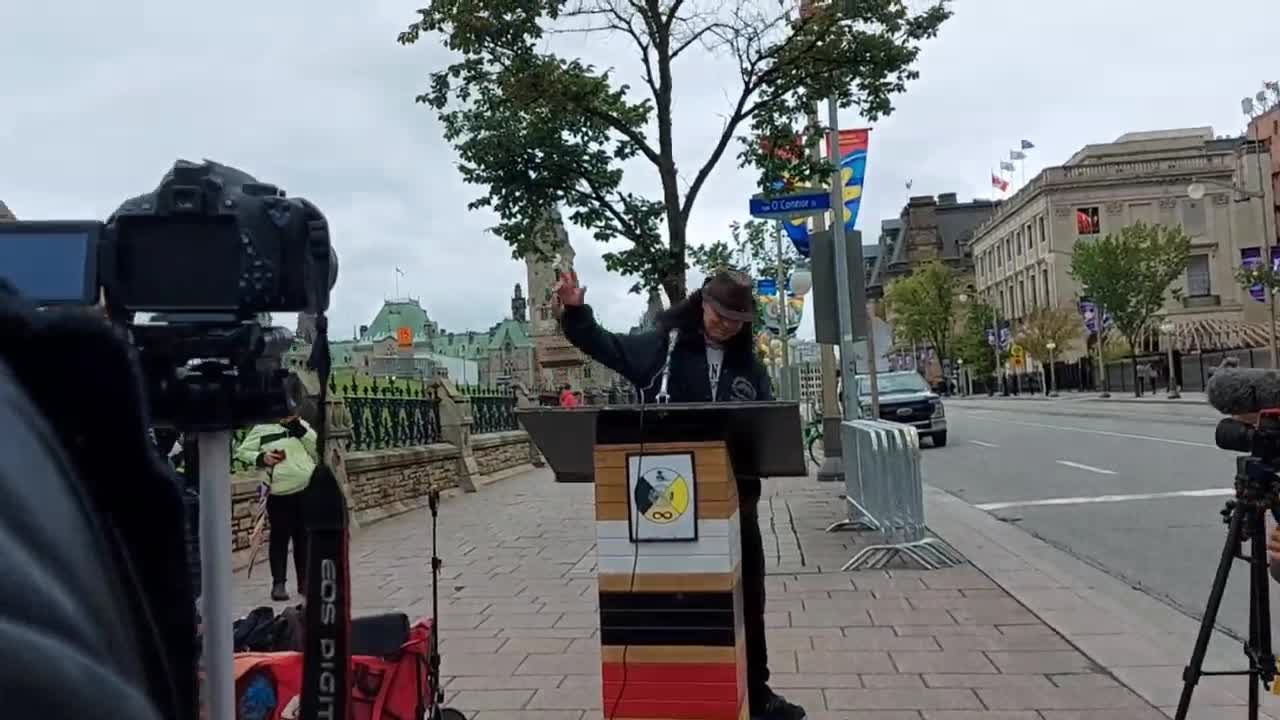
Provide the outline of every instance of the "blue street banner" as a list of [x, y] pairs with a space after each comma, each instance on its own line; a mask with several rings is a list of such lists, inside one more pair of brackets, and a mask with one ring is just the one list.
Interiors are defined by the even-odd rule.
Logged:
[[[1261, 248], [1253, 248], [1241, 249], [1242, 267], [1248, 269], [1258, 268], [1262, 262], [1262, 253]], [[1262, 284], [1255, 284], [1249, 288], [1250, 295], [1257, 301], [1262, 302], [1266, 300], [1266, 293]], [[1272, 266], [1273, 271], [1280, 271], [1280, 246], [1273, 246], [1271, 250]]]
[[866, 170], [867, 153], [870, 129], [840, 130], [838, 143], [843, 199], [843, 217], [846, 231], [855, 230], [861, 201]]
[[[1001, 350], [1006, 350], [1011, 346], [1012, 340], [1012, 333], [1009, 321], [1005, 320], [999, 322], [999, 346]], [[996, 331], [989, 327], [985, 332], [988, 345], [994, 347], [996, 346]]]
[[[1094, 302], [1087, 300], [1082, 300], [1079, 304], [1079, 311], [1082, 317], [1087, 331], [1091, 335], [1097, 332], [1097, 307]], [[1110, 329], [1113, 325], [1113, 319], [1110, 312], [1105, 312], [1103, 319], [1103, 330]]]

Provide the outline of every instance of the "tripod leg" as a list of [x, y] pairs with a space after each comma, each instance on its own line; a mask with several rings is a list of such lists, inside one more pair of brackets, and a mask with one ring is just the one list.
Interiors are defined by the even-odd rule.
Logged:
[[1269, 588], [1270, 576], [1267, 557], [1265, 511], [1259, 510], [1250, 517], [1250, 627], [1249, 646], [1247, 650], [1251, 665], [1249, 697], [1249, 718], [1258, 717], [1260, 686], [1268, 690], [1276, 671], [1276, 659], [1272, 651], [1270, 625]]
[[1201, 623], [1191, 658], [1183, 673], [1184, 683], [1174, 720], [1186, 720], [1194, 690], [1202, 674], [1204, 660], [1213, 631], [1232, 563], [1239, 550], [1246, 511], [1243, 505], [1237, 503], [1231, 513], [1228, 532], [1219, 564], [1217, 568], [1203, 619]]

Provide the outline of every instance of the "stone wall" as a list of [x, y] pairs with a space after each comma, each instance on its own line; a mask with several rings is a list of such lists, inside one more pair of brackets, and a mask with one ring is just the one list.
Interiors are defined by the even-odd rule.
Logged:
[[490, 433], [471, 437], [471, 447], [480, 475], [489, 475], [530, 462], [531, 444], [527, 433], [523, 431], [509, 431], [505, 432]]
[[441, 489], [458, 485], [458, 468], [459, 448], [446, 443], [437, 443], [426, 446], [378, 451], [354, 452], [346, 456], [350, 509], [359, 523], [363, 524], [419, 507], [424, 501], [432, 484]]
[[[468, 465], [462, 462], [464, 452], [457, 446], [449, 443], [436, 443], [431, 445], [387, 450], [350, 452], [345, 454], [348, 496], [354, 523], [358, 526], [424, 506], [429, 488], [433, 484], [440, 488], [458, 487]], [[469, 452], [479, 475], [489, 475], [530, 463], [533, 453], [527, 433], [522, 430], [470, 436]], [[262, 478], [260, 471], [233, 476], [232, 496], [233, 550], [242, 553], [248, 549], [256, 508], [256, 489]], [[258, 562], [265, 562], [265, 552]]]

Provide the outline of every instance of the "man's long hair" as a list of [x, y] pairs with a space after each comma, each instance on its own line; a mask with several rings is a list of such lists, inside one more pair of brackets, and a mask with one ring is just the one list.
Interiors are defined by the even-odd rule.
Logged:
[[[702, 340], [704, 312], [702, 290], [692, 291], [686, 298], [660, 313], [655, 320], [659, 331], [664, 334], [674, 329], [679, 331], [682, 343], [695, 339]], [[752, 346], [753, 328], [752, 323], [744, 323], [740, 331], [724, 344], [726, 361], [738, 365], [748, 365], [755, 359]]]

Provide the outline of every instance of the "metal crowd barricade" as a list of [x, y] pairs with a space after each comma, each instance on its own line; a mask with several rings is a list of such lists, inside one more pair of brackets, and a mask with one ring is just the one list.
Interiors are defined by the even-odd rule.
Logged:
[[861, 550], [843, 566], [843, 570], [882, 568], [899, 555], [928, 569], [954, 566], [965, 561], [958, 553], [939, 539], [929, 536], [925, 522], [919, 436], [913, 426], [879, 420], [853, 420], [842, 422], [841, 437], [849, 517], [828, 527], [827, 532], [846, 529], [866, 530], [879, 533], [882, 540]]

